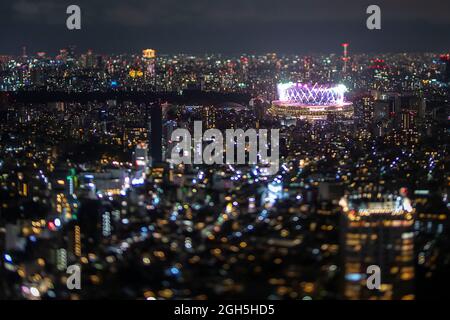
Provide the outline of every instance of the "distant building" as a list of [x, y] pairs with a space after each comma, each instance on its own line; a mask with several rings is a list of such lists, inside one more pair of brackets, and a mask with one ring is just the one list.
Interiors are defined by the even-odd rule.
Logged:
[[162, 148], [162, 133], [163, 129], [162, 124], [162, 109], [160, 103], [155, 103], [150, 106], [150, 138], [149, 142], [150, 152], [152, 164], [162, 162], [163, 151]]
[[370, 96], [369, 97], [368, 95], [361, 98], [354, 102], [355, 106], [355, 120], [358, 124], [367, 126], [372, 124], [374, 120], [375, 116], [375, 103], [374, 99]]
[[215, 107], [213, 106], [203, 106], [202, 109], [202, 117], [205, 130], [208, 129], [216, 128], [217, 111]]
[[441, 55], [440, 58], [443, 63], [442, 80], [443, 82], [448, 83], [450, 82], [450, 54], [443, 54], [445, 55]]

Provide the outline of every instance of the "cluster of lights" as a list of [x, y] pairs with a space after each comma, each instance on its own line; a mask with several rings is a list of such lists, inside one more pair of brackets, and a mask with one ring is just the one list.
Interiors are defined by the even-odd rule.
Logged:
[[332, 87], [320, 85], [316, 84], [312, 86], [306, 84], [294, 83], [288, 83], [278, 84], [277, 88], [278, 92], [279, 100], [283, 102], [289, 102], [306, 105], [344, 105], [344, 95], [347, 89], [343, 84]]

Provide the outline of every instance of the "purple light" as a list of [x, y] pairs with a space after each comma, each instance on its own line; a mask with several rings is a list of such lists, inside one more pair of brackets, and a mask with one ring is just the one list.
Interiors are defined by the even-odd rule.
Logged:
[[344, 105], [344, 94], [348, 89], [343, 85], [338, 85], [333, 87], [320, 85], [316, 84], [312, 86], [306, 84], [296, 83], [286, 83], [277, 85], [278, 93], [280, 102], [288, 102], [305, 105]]

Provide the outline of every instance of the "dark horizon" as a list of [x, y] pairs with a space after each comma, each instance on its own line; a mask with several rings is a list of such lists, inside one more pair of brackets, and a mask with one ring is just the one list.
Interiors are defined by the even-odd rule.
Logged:
[[[212, 4], [203, 0], [194, 2], [166, 1], [143, 1], [137, 0], [124, 3], [115, 0], [102, 4], [80, 0], [76, 2], [48, 0], [37, 3], [27, 0], [12, 1], [7, 0], [0, 3], [0, 15], [3, 41], [0, 46], [0, 54], [20, 55], [22, 46], [26, 46], [30, 54], [39, 51], [54, 52], [69, 45], [76, 45], [80, 53], [90, 49], [103, 54], [140, 52], [144, 48], [154, 48], [164, 54], [184, 53], [189, 54], [214, 53], [232, 54], [243, 53], [255, 54], [273, 52], [288, 54], [341, 53], [340, 43], [350, 42], [350, 52], [358, 53], [363, 52], [449, 52], [448, 35], [450, 31], [450, 3], [434, 0], [425, 2], [417, 0], [410, 1], [406, 4], [399, 0], [381, 0], [376, 3], [382, 10], [382, 29], [369, 31], [366, 27], [366, 9], [371, 3], [365, 0], [335, 1], [303, 1], [283, 0], [276, 3], [268, 0], [228, 1], [216, 1]], [[82, 12], [82, 30], [70, 31], [66, 28], [66, 7], [71, 4], [80, 5]]]

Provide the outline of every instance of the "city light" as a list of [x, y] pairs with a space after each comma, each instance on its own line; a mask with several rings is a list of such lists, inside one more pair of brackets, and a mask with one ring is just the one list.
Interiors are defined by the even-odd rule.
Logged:
[[[352, 53], [344, 45], [345, 55], [333, 53], [313, 54], [158, 54], [152, 48], [130, 53], [107, 54], [67, 47], [48, 54], [25, 52], [0, 57], [0, 298], [13, 300], [120, 299], [154, 300], [259, 299], [266, 301], [291, 300], [406, 300], [446, 296], [449, 243], [450, 176], [449, 172], [450, 64], [446, 53]], [[379, 290], [367, 287], [370, 267], [379, 267]], [[76, 280], [76, 267], [80, 267], [81, 290], [74, 289], [70, 282]]]
[[336, 86], [325, 86], [316, 84], [312, 85], [297, 83], [285, 83], [283, 84], [278, 84], [278, 89], [279, 101], [307, 105], [321, 105], [325, 106], [330, 105], [343, 105], [344, 101], [344, 95], [347, 90], [346, 86], [341, 84]]
[[278, 100], [273, 101], [269, 113], [275, 116], [294, 118], [306, 119], [310, 121], [325, 120], [330, 116], [341, 116], [347, 119], [351, 119], [353, 115], [353, 108], [352, 103], [345, 101], [345, 94], [348, 90], [346, 86], [342, 84], [334, 86], [314, 84], [315, 85], [288, 82], [290, 83], [282, 83], [277, 85]]

